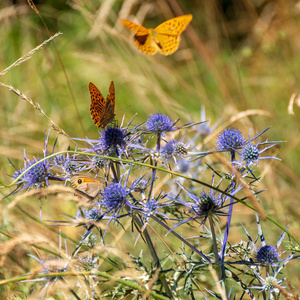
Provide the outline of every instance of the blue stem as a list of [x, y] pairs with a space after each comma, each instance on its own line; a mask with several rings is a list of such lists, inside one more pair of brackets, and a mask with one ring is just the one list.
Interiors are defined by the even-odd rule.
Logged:
[[[148, 200], [152, 199], [151, 198], [154, 182], [156, 173], [156, 169], [152, 169], [152, 177], [149, 190], [149, 196]], [[156, 152], [159, 153], [160, 149], [161, 137], [161, 133], [158, 133], [157, 138]], [[157, 159], [155, 159], [154, 166], [157, 167], [157, 163], [158, 163]]]
[[[227, 223], [226, 228], [224, 234], [224, 238], [223, 242], [219, 259], [219, 261], [223, 266], [224, 261], [225, 251], [228, 238], [230, 225], [231, 221], [232, 214], [232, 210], [234, 199], [232, 198], [230, 198], [229, 210], [228, 211]], [[234, 161], [235, 159], [235, 152], [233, 149], [231, 152], [231, 161]], [[230, 190], [233, 190], [235, 184], [236, 183], [232, 182], [232, 189]]]

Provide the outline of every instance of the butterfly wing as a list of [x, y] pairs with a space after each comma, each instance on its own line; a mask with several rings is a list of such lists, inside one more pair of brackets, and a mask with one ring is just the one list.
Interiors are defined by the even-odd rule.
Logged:
[[155, 28], [155, 31], [160, 34], [169, 35], [178, 35], [182, 33], [186, 28], [191, 21], [192, 19], [192, 15], [183, 15], [166, 21]]
[[136, 34], [138, 33], [140, 35], [145, 35], [149, 34], [148, 29], [131, 21], [122, 19], [118, 21], [124, 25], [124, 26], [132, 31]]
[[89, 85], [89, 89], [91, 97], [91, 101], [90, 108], [91, 115], [95, 125], [99, 127], [100, 127], [100, 118], [103, 113], [103, 112], [105, 109], [105, 102], [104, 98], [101, 93], [94, 84], [90, 82]]
[[109, 93], [107, 97], [105, 107], [103, 112], [100, 117], [100, 126], [101, 128], [105, 128], [106, 125], [113, 121], [115, 115], [114, 111], [115, 105], [115, 93], [114, 84], [112, 80], [110, 85], [109, 92]]
[[157, 45], [157, 49], [161, 54], [165, 55], [169, 55], [174, 53], [178, 48], [181, 40], [180, 35], [186, 28], [192, 19], [192, 15], [184, 15], [179, 17], [171, 19], [163, 23], [155, 28], [151, 33], [153, 40]]
[[111, 106], [114, 113], [115, 105], [115, 90], [113, 81], [112, 80], [109, 88], [109, 93], [107, 97], [107, 102], [108, 100], [111, 104]]
[[173, 54], [179, 48], [181, 37], [180, 39], [180, 35], [169, 35], [157, 34], [153, 36], [153, 39], [157, 46], [157, 50], [162, 54], [167, 56], [168, 55]]
[[70, 180], [73, 187], [77, 193], [76, 194], [80, 197], [84, 199], [93, 200], [100, 192], [103, 189], [104, 185], [103, 183], [96, 179], [88, 176], [82, 175], [74, 175], [76, 176], [72, 176]]
[[134, 31], [134, 42], [139, 51], [140, 51], [149, 55], [153, 55], [157, 52], [157, 48], [156, 48], [152, 38], [149, 33], [148, 29], [142, 26], [128, 20], [120, 20], [120, 21], [124, 26], [133, 31]]

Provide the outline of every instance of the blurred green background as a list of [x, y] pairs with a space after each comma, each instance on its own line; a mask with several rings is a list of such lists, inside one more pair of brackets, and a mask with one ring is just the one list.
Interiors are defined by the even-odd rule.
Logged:
[[[282, 161], [262, 164], [262, 182], [260, 188], [267, 190], [260, 196], [265, 210], [283, 225], [290, 224], [289, 230], [299, 238], [299, 214], [300, 162], [299, 107], [294, 107], [294, 115], [288, 114], [288, 104], [292, 94], [299, 94], [300, 64], [300, 2], [280, 0], [183, 1], [169, 0], [130, 0], [126, 1], [112, 0], [54, 1], [34, 1], [52, 36], [56, 32], [64, 33], [54, 40], [59, 56], [50, 42], [24, 63], [9, 70], [7, 74], [0, 77], [0, 81], [17, 89], [42, 107], [45, 113], [71, 137], [81, 137], [98, 138], [98, 130], [91, 119], [89, 109], [90, 100], [88, 85], [91, 80], [106, 97], [110, 81], [114, 80], [116, 91], [116, 116], [120, 125], [123, 115], [126, 124], [136, 112], [135, 123], [143, 122], [149, 115], [158, 111], [169, 114], [174, 120], [180, 118], [182, 124], [188, 121], [200, 121], [201, 107], [205, 106], [206, 116], [211, 125], [219, 123], [214, 135], [228, 125], [239, 128], [247, 137], [250, 127], [253, 136], [271, 125], [264, 137], [270, 140], [287, 141], [265, 154], [278, 156]], [[11, 180], [8, 174], [15, 172], [6, 159], [10, 158], [17, 166], [22, 167], [22, 155], [25, 148], [28, 158], [42, 154], [44, 132], [50, 128], [48, 121], [31, 106], [6, 88], [0, 85], [1, 178], [7, 182]], [[40, 18], [26, 2], [2, 0], [0, 4], [0, 70], [4, 70], [20, 57], [50, 37]], [[155, 27], [161, 23], [182, 13], [193, 15], [193, 20], [182, 36], [180, 48], [175, 54], [166, 57], [158, 54], [152, 57], [138, 52], [134, 46], [131, 33], [119, 23], [117, 19], [128, 19], [148, 27]], [[276, 242], [281, 232], [272, 225], [268, 239], [269, 243]], [[57, 150], [65, 150], [71, 142], [60, 135]], [[202, 149], [215, 148], [215, 138], [201, 145]], [[247, 220], [243, 216], [253, 214], [242, 207], [238, 214], [241, 220]], [[68, 77], [75, 102], [72, 98], [60, 60], [61, 59]], [[51, 142], [58, 134], [51, 129]], [[259, 110], [249, 114], [249, 110]]]

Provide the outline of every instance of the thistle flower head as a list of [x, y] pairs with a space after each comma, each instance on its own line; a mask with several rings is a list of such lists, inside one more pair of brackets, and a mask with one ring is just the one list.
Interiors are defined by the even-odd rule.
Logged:
[[186, 145], [182, 142], [175, 141], [174, 146], [173, 144], [174, 150], [175, 155], [177, 155], [181, 157], [182, 156], [187, 154], [188, 152]]
[[102, 217], [103, 216], [102, 211], [97, 208], [93, 208], [89, 210], [86, 213], [86, 218], [90, 220], [96, 220]]
[[170, 117], [166, 115], [159, 113], [155, 113], [157, 114], [152, 115], [148, 118], [146, 122], [146, 129], [154, 133], [159, 134], [165, 132], [171, 131], [172, 130], [173, 122], [172, 122]]
[[101, 169], [102, 168], [106, 166], [106, 159], [101, 157], [92, 157], [92, 164], [96, 167]]
[[270, 276], [266, 278], [265, 281], [263, 290], [266, 291], [270, 291], [274, 289], [275, 287], [274, 283], [275, 284], [278, 284], [278, 280], [274, 277]]
[[125, 137], [126, 137], [122, 129], [116, 126], [112, 127], [113, 126], [110, 126], [105, 129], [100, 138], [100, 142], [104, 150], [122, 148], [126, 145]]
[[264, 246], [263, 246], [257, 251], [256, 256], [256, 260], [261, 263], [265, 264], [267, 263], [271, 263], [278, 262], [278, 252], [277, 248], [270, 245], [266, 245]]
[[46, 273], [44, 274], [50, 273], [65, 272], [67, 269], [68, 262], [58, 258], [54, 257], [50, 257], [43, 261], [42, 266], [43, 266], [42, 273]]
[[225, 151], [232, 151], [237, 149], [241, 147], [245, 142], [244, 136], [243, 135], [240, 131], [240, 130], [233, 128], [226, 128], [218, 135], [217, 144], [218, 150]]
[[103, 194], [103, 198], [101, 202], [104, 208], [108, 210], [108, 211], [117, 209], [118, 208], [126, 201], [126, 196], [127, 198], [128, 193], [125, 188], [124, 189], [120, 183], [113, 183], [111, 184], [110, 184], [104, 189]]
[[66, 155], [58, 155], [54, 157], [53, 162], [53, 167], [55, 167], [61, 169], [65, 176], [65, 177], [69, 178], [79, 172], [81, 168], [81, 166], [77, 160], [76, 159], [75, 154], [71, 156], [68, 152]]
[[[228, 215], [226, 207], [228, 206], [223, 204], [229, 197], [223, 194], [218, 194], [212, 190], [208, 194], [203, 190], [200, 196], [195, 195], [188, 190], [179, 183], [176, 183], [187, 193], [189, 197], [192, 201], [185, 201], [177, 199], [172, 199], [175, 201], [187, 207], [190, 213], [189, 218], [177, 224], [175, 227], [188, 222], [191, 220], [195, 220], [197, 219], [201, 221], [201, 224], [204, 224], [208, 218], [212, 218], [213, 221], [217, 221], [219, 216], [224, 216]], [[241, 188], [240, 186], [230, 193], [233, 195], [239, 191]]]
[[133, 206], [135, 210], [139, 211], [142, 215], [142, 219], [146, 222], [148, 222], [151, 216], [153, 216], [158, 215], [164, 219], [168, 219], [168, 216], [161, 212], [160, 213], [161, 208], [166, 207], [172, 205], [169, 201], [162, 203], [162, 200], [166, 198], [163, 196], [159, 195], [158, 198], [151, 198], [146, 201], [137, 201], [137, 206]]
[[254, 145], [250, 143], [248, 144], [246, 144], [242, 149], [241, 156], [243, 160], [250, 161], [254, 161], [258, 160], [259, 156], [259, 150], [257, 145]]
[[219, 208], [219, 204], [217, 200], [211, 195], [210, 195], [203, 191], [200, 197], [199, 196], [199, 201], [198, 201], [193, 205], [193, 209], [199, 217], [203, 216], [206, 219], [209, 215], [217, 213], [217, 212]]
[[[24, 184], [23, 188], [30, 187], [40, 188], [41, 187], [45, 185], [49, 185], [49, 177], [52, 175], [52, 171], [49, 164], [49, 160], [46, 160], [39, 163], [38, 162], [41, 160], [39, 158], [35, 158], [32, 160], [28, 160], [25, 156], [25, 165], [23, 169], [18, 170], [13, 174], [13, 178], [17, 178], [21, 173], [27, 170], [28, 170], [21, 179], [17, 182]], [[33, 167], [29, 170], [28, 169], [33, 165], [36, 163], [38, 163], [38, 164]]]

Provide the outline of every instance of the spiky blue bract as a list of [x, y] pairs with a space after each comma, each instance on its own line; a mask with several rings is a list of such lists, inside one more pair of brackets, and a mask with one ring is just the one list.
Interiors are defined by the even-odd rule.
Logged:
[[146, 122], [146, 129], [154, 133], [159, 134], [161, 133], [170, 131], [172, 129], [173, 123], [170, 117], [166, 115], [159, 113], [155, 113], [157, 114], [152, 115], [148, 118]]

